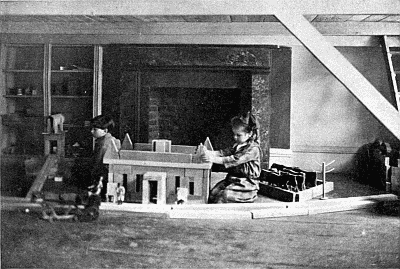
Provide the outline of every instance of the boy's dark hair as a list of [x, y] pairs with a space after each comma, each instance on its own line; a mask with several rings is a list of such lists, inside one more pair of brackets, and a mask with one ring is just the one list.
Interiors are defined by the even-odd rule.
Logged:
[[244, 128], [245, 131], [249, 133], [252, 132], [253, 135], [252, 135], [251, 139], [256, 142], [259, 142], [259, 123], [255, 116], [250, 112], [248, 112], [241, 115], [235, 117], [231, 119], [231, 125], [233, 128], [240, 127]]
[[93, 128], [106, 129], [110, 130], [111, 129], [115, 126], [115, 124], [112, 118], [108, 116], [104, 115], [100, 115], [95, 117], [91, 120], [91, 127]]

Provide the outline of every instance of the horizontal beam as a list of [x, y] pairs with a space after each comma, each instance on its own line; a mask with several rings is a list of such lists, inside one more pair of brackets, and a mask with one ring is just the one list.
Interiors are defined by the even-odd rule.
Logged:
[[275, 15], [288, 29], [333, 75], [361, 102], [394, 136], [400, 140], [400, 114], [366, 78], [334, 47], [302, 16], [287, 10]]
[[[206, 22], [202, 23], [192, 22], [150, 23], [112, 23], [106, 22], [98, 23], [64, 22], [18, 22], [0, 21], [0, 33], [34, 34], [122, 34], [133, 35], [131, 34], [152, 35], [245, 35], [249, 36], [256, 35], [265, 36], [292, 35], [280, 22], [252, 22], [212, 23]], [[367, 36], [400, 35], [400, 23], [376, 22], [316, 22], [311, 24], [323, 35], [336, 36]]]
[[362, 15], [369, 14], [388, 14], [399, 13], [400, 7], [400, 1], [396, 0], [328, 0], [324, 1], [310, 0], [197, 0], [113, 0], [21, 0], [17, 1], [13, 0], [2, 0], [0, 3], [0, 15], [101, 15], [133, 15], [137, 16], [146, 15], [243, 15], [272, 15], [282, 10], [289, 9], [300, 14], [358, 14]]
[[[303, 46], [294, 36], [254, 36], [244, 35], [239, 37], [236, 35], [205, 36], [201, 35], [142, 35], [138, 34], [134, 35], [91, 35], [87, 34], [77, 35], [70, 35], [60, 34], [56, 35], [42, 34], [0, 34], [0, 43], [42, 43], [65, 44], [97, 44], [101, 45], [116, 44], [179, 44], [224, 45], [266, 45], [289, 46]], [[372, 36], [326, 36], [325, 38], [334, 46], [376, 47], [380, 45], [378, 37]], [[388, 37], [388, 43], [391, 47], [400, 46], [400, 38], [396, 37]]]

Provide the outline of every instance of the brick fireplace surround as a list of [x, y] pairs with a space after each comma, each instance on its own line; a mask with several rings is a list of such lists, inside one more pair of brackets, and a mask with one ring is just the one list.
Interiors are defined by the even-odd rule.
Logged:
[[269, 136], [271, 109], [270, 71], [271, 65], [271, 49], [267, 47], [210, 47], [206, 46], [192, 47], [185, 46], [163, 47], [149, 47], [132, 46], [119, 48], [121, 79], [121, 91], [119, 101], [119, 117], [120, 133], [129, 133], [134, 142], [148, 142], [154, 139], [171, 139], [173, 144], [190, 145], [197, 145], [205, 140], [208, 135], [217, 149], [231, 145], [233, 141], [229, 124], [230, 118], [240, 113], [251, 110], [257, 117], [260, 123], [261, 147], [263, 151], [262, 166], [268, 168], [270, 145]]

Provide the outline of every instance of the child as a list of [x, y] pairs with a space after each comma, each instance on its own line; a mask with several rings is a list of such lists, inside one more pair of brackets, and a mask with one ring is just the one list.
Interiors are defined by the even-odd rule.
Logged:
[[117, 191], [116, 189], [117, 197], [118, 205], [121, 205], [123, 203], [125, 195], [125, 189], [119, 182], [117, 185]]
[[104, 164], [103, 161], [104, 156], [107, 150], [113, 146], [112, 140], [114, 141], [116, 146], [120, 148], [120, 141], [111, 135], [110, 131], [114, 126], [114, 121], [110, 117], [103, 115], [99, 115], [91, 120], [91, 131], [92, 135], [95, 139], [95, 143], [92, 162], [93, 166], [92, 165], [91, 176], [92, 184], [97, 185], [101, 177], [103, 180], [103, 187], [101, 191], [100, 195], [103, 201], [105, 201], [107, 192], [106, 188], [108, 180], [108, 165]]
[[210, 192], [209, 203], [232, 202], [253, 202], [257, 197], [257, 193], [259, 188], [258, 181], [261, 171], [261, 149], [258, 140], [258, 124], [254, 116], [249, 113], [243, 116], [234, 117], [231, 122], [235, 143], [232, 148], [219, 151], [205, 151], [203, 155], [203, 160], [219, 164], [223, 164], [228, 171], [226, 178], [216, 184], [214, 188]]

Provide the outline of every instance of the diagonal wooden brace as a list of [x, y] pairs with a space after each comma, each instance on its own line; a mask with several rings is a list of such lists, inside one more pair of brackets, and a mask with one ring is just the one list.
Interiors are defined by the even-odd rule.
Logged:
[[325, 37], [314, 28], [302, 15], [295, 12], [288, 8], [277, 13], [275, 15], [288, 30], [316, 57], [343, 85], [394, 135], [394, 136], [400, 140], [400, 114], [379, 92], [339, 51], [325, 39]]

